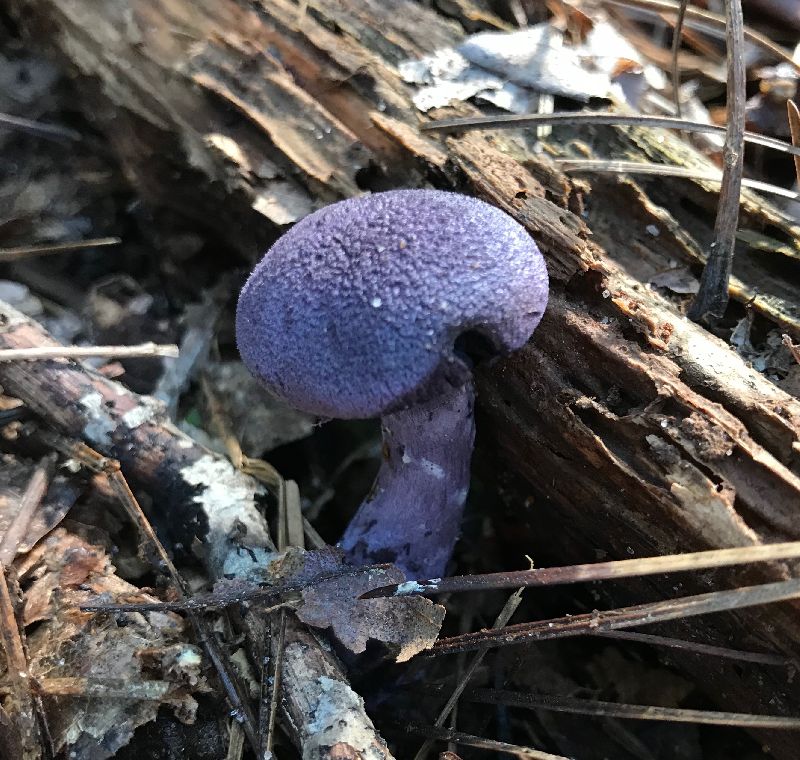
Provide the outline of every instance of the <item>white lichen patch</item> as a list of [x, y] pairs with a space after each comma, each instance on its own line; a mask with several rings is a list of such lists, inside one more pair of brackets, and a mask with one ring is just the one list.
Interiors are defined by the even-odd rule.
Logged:
[[103, 396], [97, 391], [91, 391], [79, 399], [78, 403], [87, 413], [88, 419], [83, 431], [85, 438], [92, 443], [108, 447], [111, 443], [110, 435], [115, 430], [115, 423], [108, 414], [104, 404]]
[[132, 409], [122, 415], [122, 422], [132, 430], [147, 422], [156, 420], [163, 415], [165, 408], [163, 402], [151, 396], [142, 396], [140, 402]]
[[423, 592], [424, 588], [421, 584], [416, 581], [409, 581], [398, 584], [397, 588], [394, 593], [394, 596], [402, 596], [410, 594]]
[[[232, 550], [228, 537], [235, 533], [240, 536], [240, 544], [249, 547], [263, 547], [271, 545], [263, 517], [256, 509], [255, 496], [264, 492], [262, 487], [252, 478], [238, 471], [227, 461], [207, 454], [181, 470], [181, 476], [187, 484], [199, 488], [193, 500], [207, 517], [209, 531], [206, 540], [209, 549], [211, 565], [221, 570]], [[242, 526], [246, 531], [243, 536]]]
[[424, 593], [424, 592], [438, 589], [438, 585], [442, 579], [440, 578], [433, 578], [424, 583], [414, 581], [409, 581], [399, 584], [394, 592], [393, 596], [404, 596], [417, 593]]
[[263, 547], [248, 547], [248, 551], [238, 550], [231, 551], [225, 556], [223, 564], [223, 576], [227, 578], [233, 577], [257, 583], [264, 582], [267, 578], [266, 568], [269, 562], [275, 557], [275, 553]]
[[0, 309], [0, 314], [2, 314], [2, 327], [4, 332], [8, 332], [18, 326], [24, 326], [28, 324], [29, 320], [25, 313], [9, 304], [8, 294], [6, 294], [3, 305]]

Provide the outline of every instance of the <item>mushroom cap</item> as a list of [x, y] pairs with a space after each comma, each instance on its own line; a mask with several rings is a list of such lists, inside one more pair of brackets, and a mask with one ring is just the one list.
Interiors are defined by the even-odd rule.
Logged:
[[487, 339], [498, 354], [523, 346], [539, 322], [547, 302], [548, 279], [544, 260], [528, 232], [505, 212], [472, 197], [435, 190], [396, 190], [345, 200], [310, 214], [279, 238], [252, 272], [239, 297], [236, 319], [237, 344], [244, 362], [263, 385], [294, 407], [323, 417], [362, 418], [378, 416], [426, 395], [426, 387], [436, 379], [464, 377], [468, 369], [453, 349], [458, 335], [475, 332]]

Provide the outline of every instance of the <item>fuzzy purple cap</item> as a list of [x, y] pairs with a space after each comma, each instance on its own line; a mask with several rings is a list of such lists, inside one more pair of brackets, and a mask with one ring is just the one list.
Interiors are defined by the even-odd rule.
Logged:
[[541, 319], [547, 301], [548, 281], [544, 260], [527, 231], [507, 214], [480, 200], [453, 193], [431, 190], [396, 190], [347, 200], [326, 207], [304, 218], [277, 241], [254, 270], [240, 294], [236, 318], [237, 343], [245, 364], [266, 386], [294, 407], [323, 417], [364, 418], [380, 416], [405, 401], [417, 399], [427, 383], [442, 371], [463, 371], [466, 367], [454, 353], [454, 343], [460, 334], [473, 330], [488, 339], [497, 353], [508, 352], [524, 344]]

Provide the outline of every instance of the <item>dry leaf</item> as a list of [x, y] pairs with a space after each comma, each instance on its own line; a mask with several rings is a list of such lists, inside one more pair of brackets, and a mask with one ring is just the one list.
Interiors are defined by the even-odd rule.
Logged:
[[431, 646], [435, 641], [445, 615], [445, 608], [423, 597], [408, 597], [373, 599], [358, 599], [366, 591], [382, 586], [406, 581], [403, 572], [394, 566], [384, 566], [353, 573], [353, 569], [343, 563], [343, 552], [331, 546], [320, 550], [307, 552], [294, 548], [281, 555], [269, 564], [270, 575], [283, 581], [310, 581], [316, 577], [342, 571], [347, 574], [317, 583], [303, 590], [301, 602], [295, 613], [302, 622], [318, 628], [330, 628], [333, 635], [346, 647], [355, 653], [362, 653], [371, 639], [390, 645], [396, 652], [396, 662], [403, 662]]
[[586, 102], [592, 98], [608, 98], [636, 106], [648, 89], [661, 90], [665, 85], [663, 74], [655, 67], [644, 62], [635, 48], [605, 19], [595, 18], [581, 45], [566, 46], [563, 32], [555, 24], [548, 22], [510, 32], [482, 32], [469, 36], [456, 48], [442, 48], [421, 59], [402, 62], [398, 69], [406, 81], [420, 86], [413, 98], [415, 106], [423, 111], [446, 105], [453, 100], [482, 99], [515, 113], [525, 113], [533, 110], [537, 93], [547, 93]]
[[699, 282], [687, 267], [681, 268], [676, 268], [655, 274], [650, 278], [649, 283], [652, 286], [666, 288], [677, 294], [694, 294], [698, 292], [699, 288]]
[[445, 608], [423, 597], [357, 599], [360, 595], [374, 588], [404, 581], [406, 577], [397, 567], [370, 570], [358, 575], [345, 576], [320, 583], [303, 591], [302, 602], [297, 611], [300, 620], [310, 625], [321, 628], [330, 627], [332, 632], [341, 643], [355, 653], [364, 652], [370, 638], [397, 647], [396, 662], [402, 662], [427, 649], [435, 642], [445, 614]]

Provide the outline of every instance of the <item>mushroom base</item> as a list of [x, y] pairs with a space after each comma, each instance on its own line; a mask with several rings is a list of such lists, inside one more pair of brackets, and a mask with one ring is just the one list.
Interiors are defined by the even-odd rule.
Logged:
[[469, 486], [471, 458], [475, 436], [474, 413], [474, 387], [471, 379], [456, 387], [450, 387], [436, 398], [384, 416], [382, 422], [384, 460], [370, 494], [362, 504], [345, 532], [340, 544], [351, 564], [362, 565], [392, 562], [401, 568], [409, 579], [426, 579], [443, 575], [457, 539]]

